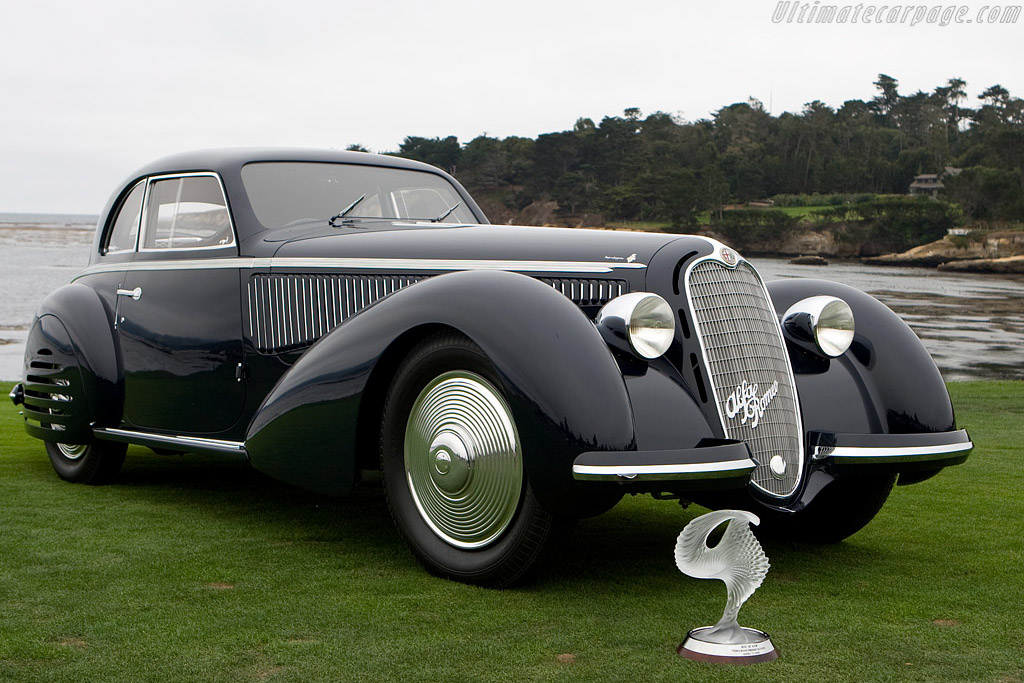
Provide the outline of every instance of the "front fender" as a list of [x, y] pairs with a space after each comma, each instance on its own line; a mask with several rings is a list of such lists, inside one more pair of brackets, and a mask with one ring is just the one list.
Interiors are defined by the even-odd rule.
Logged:
[[929, 353], [911, 328], [886, 306], [871, 296], [849, 286], [821, 280], [779, 280], [767, 284], [777, 312], [781, 315], [794, 303], [809, 296], [830, 295], [843, 299], [853, 309], [856, 333], [850, 349], [839, 358], [825, 359], [789, 343], [790, 355], [798, 387], [805, 430], [857, 434], [916, 434], [954, 431], [955, 427], [953, 407], [943, 380]]
[[[636, 447], [630, 402], [621, 373], [611, 352], [590, 320], [566, 297], [531, 277], [502, 271], [467, 271], [433, 277], [401, 290], [367, 308], [333, 330], [305, 353], [271, 391], [249, 427], [246, 446], [255, 467], [273, 476], [315, 490], [343, 495], [353, 486], [360, 443], [372, 443], [359, 437], [359, 420], [371, 380], [390, 379], [390, 373], [375, 371], [389, 350], [406, 348], [410, 339], [441, 326], [458, 330], [476, 343], [493, 363], [516, 421], [524, 454], [524, 465], [535, 493], [546, 508], [556, 511], [571, 507], [576, 486], [571, 474], [573, 459], [582, 452], [600, 450], [632, 450]], [[372, 429], [378, 429], [380, 414], [364, 415]]]

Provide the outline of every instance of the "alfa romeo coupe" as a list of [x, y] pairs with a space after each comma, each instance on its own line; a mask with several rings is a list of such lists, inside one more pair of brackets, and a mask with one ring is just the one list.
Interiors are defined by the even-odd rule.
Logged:
[[116, 478], [130, 443], [165, 451], [210, 453], [244, 458], [260, 471], [309, 490], [344, 495], [370, 471], [379, 470], [394, 521], [408, 546], [430, 572], [491, 587], [512, 584], [534, 567], [568, 520], [604, 512], [627, 493], [647, 493], [757, 512], [766, 532], [812, 542], [835, 542], [857, 531], [879, 511], [895, 483], [914, 484], [966, 459], [973, 444], [959, 429], [941, 375], [914, 332], [877, 299], [844, 285], [816, 280], [763, 281], [754, 266], [731, 248], [703, 236], [493, 225], [454, 177], [422, 163], [372, 154], [298, 150], [226, 150], [182, 154], [143, 167], [117, 188], [103, 212], [87, 269], [43, 301], [28, 337], [23, 381], [10, 392], [31, 435], [42, 439], [57, 475], [72, 482], [101, 483]]

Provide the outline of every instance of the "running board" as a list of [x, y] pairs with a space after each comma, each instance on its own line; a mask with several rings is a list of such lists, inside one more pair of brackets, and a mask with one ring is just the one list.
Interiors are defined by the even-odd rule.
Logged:
[[129, 443], [154, 448], [162, 448], [187, 452], [235, 456], [245, 460], [249, 459], [244, 443], [231, 441], [194, 437], [147, 433], [111, 428], [97, 428], [92, 431], [96, 438], [103, 440]]

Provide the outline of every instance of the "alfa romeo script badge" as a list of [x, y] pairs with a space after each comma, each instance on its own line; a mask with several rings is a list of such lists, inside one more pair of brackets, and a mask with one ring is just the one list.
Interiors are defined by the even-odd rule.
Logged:
[[730, 420], [740, 416], [740, 423], [745, 424], [750, 419], [752, 429], [757, 427], [767, 408], [779, 391], [779, 384], [776, 380], [762, 395], [758, 396], [759, 388], [757, 383], [751, 384], [745, 379], [725, 401], [725, 411]]

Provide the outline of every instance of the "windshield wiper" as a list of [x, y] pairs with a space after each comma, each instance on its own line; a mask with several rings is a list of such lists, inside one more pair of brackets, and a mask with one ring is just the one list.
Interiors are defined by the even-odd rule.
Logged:
[[459, 201], [439, 216], [430, 220], [431, 223], [441, 222], [451, 214], [461, 205], [461, 201]]
[[343, 223], [339, 224], [335, 223], [336, 220], [343, 218], [350, 212], [365, 198], [367, 193], [364, 193], [340, 212], [329, 219], [329, 225], [332, 227], [342, 227]]

